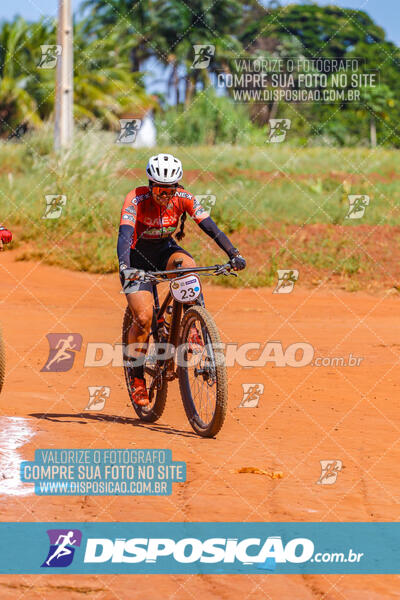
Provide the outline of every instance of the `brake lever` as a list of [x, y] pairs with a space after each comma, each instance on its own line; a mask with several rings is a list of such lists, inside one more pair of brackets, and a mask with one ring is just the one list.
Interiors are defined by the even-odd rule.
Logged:
[[237, 277], [238, 275], [230, 270], [230, 267], [228, 271], [228, 269], [229, 268], [224, 265], [220, 265], [218, 269], [216, 270], [214, 274], [215, 276], [220, 275], [224, 275], [226, 276], [231, 275]]

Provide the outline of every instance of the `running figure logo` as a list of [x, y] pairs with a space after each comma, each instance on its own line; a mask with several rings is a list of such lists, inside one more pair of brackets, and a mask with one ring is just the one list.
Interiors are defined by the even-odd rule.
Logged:
[[82, 538], [82, 534], [80, 530], [55, 529], [46, 531], [49, 537], [50, 547], [46, 558], [41, 567], [51, 567], [55, 568], [66, 567], [72, 563], [75, 551], [75, 548], [80, 546]]
[[141, 126], [142, 121], [139, 119], [120, 119], [120, 132], [116, 141], [116, 143], [125, 144], [130, 144], [134, 142], [136, 138], [138, 132]]
[[291, 126], [291, 119], [269, 119], [269, 124], [270, 128], [269, 135], [267, 141], [269, 143], [279, 143], [285, 141], [286, 135], [289, 130]]
[[200, 204], [202, 209], [203, 209], [210, 215], [212, 208], [215, 206], [216, 202], [216, 196], [212, 194], [199, 194], [201, 195], [196, 195], [196, 199]]
[[62, 52], [62, 45], [41, 45], [42, 56], [39, 63], [38, 68], [46, 69], [50, 69], [54, 68], [57, 64], [58, 58]]
[[42, 218], [45, 219], [56, 219], [60, 217], [62, 213], [63, 208], [66, 206], [67, 198], [65, 195], [45, 195], [46, 203], [45, 212]]
[[368, 195], [348, 195], [349, 204], [349, 208], [345, 218], [358, 219], [363, 217], [367, 206], [369, 205], [370, 199]]
[[298, 280], [299, 274], [298, 270], [292, 269], [288, 269], [284, 270], [278, 270], [278, 283], [276, 287], [272, 293], [290, 293], [293, 289], [296, 282]]
[[323, 485], [331, 485], [335, 483], [339, 472], [342, 468], [342, 461], [338, 460], [320, 460], [321, 468], [321, 474], [319, 480], [315, 483]]
[[193, 47], [195, 55], [191, 68], [201, 69], [206, 68], [209, 66], [211, 59], [214, 55], [215, 51], [215, 45], [198, 45], [194, 44]]
[[257, 407], [259, 402], [260, 397], [264, 391], [264, 385], [259, 383], [254, 384], [252, 383], [242, 383], [243, 393], [243, 397], [239, 407]]
[[82, 336], [77, 333], [72, 334], [66, 333], [55, 333], [46, 335], [49, 343], [49, 355], [46, 362], [41, 371], [50, 372], [65, 372], [71, 369], [73, 365], [76, 351], [80, 351], [82, 346]]
[[89, 401], [85, 409], [86, 410], [95, 411], [99, 411], [103, 410], [106, 401], [110, 396], [110, 387], [104, 386], [88, 386], [89, 396]]

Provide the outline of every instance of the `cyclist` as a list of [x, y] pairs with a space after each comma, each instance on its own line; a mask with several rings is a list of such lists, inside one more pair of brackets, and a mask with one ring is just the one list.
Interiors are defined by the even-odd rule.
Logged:
[[11, 231], [10, 231], [2, 225], [0, 223], [0, 245], [10, 243], [12, 240], [12, 235]]
[[[217, 226], [198, 200], [179, 183], [183, 175], [181, 161], [169, 154], [163, 153], [150, 157], [146, 170], [148, 185], [138, 187], [129, 192], [124, 201], [121, 213], [117, 250], [119, 262], [120, 277], [133, 318], [133, 323], [128, 335], [128, 344], [143, 344], [126, 358], [137, 358], [146, 352], [146, 344], [151, 325], [153, 310], [152, 284], [143, 280], [145, 271], [170, 270], [175, 268], [174, 261], [182, 261], [182, 268], [196, 267], [193, 257], [172, 238], [180, 220], [180, 226], [176, 238], [180, 241], [184, 236], [184, 226], [187, 212], [203, 231], [214, 240], [219, 247], [225, 251], [234, 270], [245, 269], [246, 262], [224, 233]], [[134, 402], [141, 406], [146, 406], [149, 402], [144, 376], [144, 364], [130, 368], [130, 379]], [[136, 268], [136, 281], [124, 287], [127, 268]]]

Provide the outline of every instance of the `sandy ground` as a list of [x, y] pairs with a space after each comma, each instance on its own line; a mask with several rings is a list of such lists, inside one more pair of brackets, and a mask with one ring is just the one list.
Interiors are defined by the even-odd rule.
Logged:
[[[24, 460], [33, 460], [35, 448], [172, 448], [174, 460], [187, 461], [187, 483], [175, 484], [171, 497], [76, 497], [0, 496], [1, 520], [6, 521], [388, 521], [398, 519], [399, 476], [399, 377], [400, 338], [396, 324], [400, 301], [395, 295], [350, 294], [329, 288], [307, 290], [298, 286], [292, 294], [273, 294], [271, 289], [233, 290], [206, 286], [206, 303], [219, 325], [223, 341], [240, 343], [279, 340], [285, 345], [307, 341], [313, 345], [317, 356], [364, 357], [358, 367], [249, 368], [229, 367], [229, 411], [224, 427], [216, 439], [200, 439], [192, 431], [186, 419], [176, 384], [171, 385], [166, 412], [158, 423], [149, 426], [137, 421], [124, 387], [122, 369], [115, 367], [87, 368], [83, 366], [87, 342], [119, 342], [124, 303], [116, 277], [75, 273], [37, 263], [15, 262], [13, 251], [0, 254], [1, 292], [0, 317], [7, 348], [7, 380], [0, 399], [1, 415], [24, 417], [35, 434], [19, 451]], [[103, 600], [187, 600], [200, 597], [236, 600], [281, 599], [373, 600], [400, 597], [400, 579], [395, 576], [175, 576], [95, 576], [0, 576], [0, 600], [15, 598], [74, 600], [81, 597]], [[48, 354], [47, 332], [81, 332], [84, 347], [77, 354], [73, 368], [67, 373], [40, 373]], [[90, 385], [103, 385], [111, 387], [111, 395], [102, 413], [84, 413]], [[334, 485], [316, 485], [320, 472], [320, 459], [342, 460], [344, 466]], [[257, 408], [238, 408], [243, 396], [242, 383], [262, 383], [265, 387]], [[283, 479], [274, 480], [262, 475], [236, 473], [237, 468], [248, 466], [283, 472]]]

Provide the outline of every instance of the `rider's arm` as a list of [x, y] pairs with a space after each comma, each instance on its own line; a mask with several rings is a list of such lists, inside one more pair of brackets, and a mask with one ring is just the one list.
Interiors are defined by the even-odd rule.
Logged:
[[206, 234], [213, 239], [218, 246], [231, 258], [238, 252], [228, 238], [218, 227], [209, 214], [195, 197], [188, 193], [189, 198], [185, 198], [185, 210]]
[[233, 257], [237, 251], [229, 239], [218, 227], [211, 217], [206, 217], [205, 219], [198, 223], [199, 227], [210, 237], [212, 238], [221, 249], [225, 251], [229, 258]]
[[117, 249], [120, 270], [124, 268], [130, 268], [130, 253], [132, 241], [134, 233], [134, 228], [129, 225], [120, 225], [118, 238]]
[[121, 212], [121, 216], [117, 247], [117, 251], [120, 269], [120, 271], [130, 267], [130, 253], [133, 237], [134, 237], [136, 220], [136, 206], [133, 202], [135, 198], [135, 189], [126, 196]]

